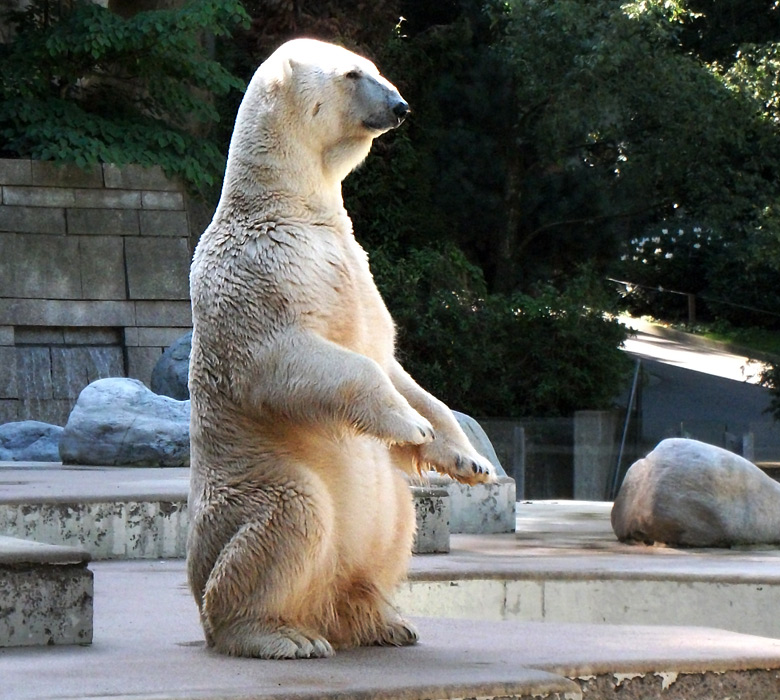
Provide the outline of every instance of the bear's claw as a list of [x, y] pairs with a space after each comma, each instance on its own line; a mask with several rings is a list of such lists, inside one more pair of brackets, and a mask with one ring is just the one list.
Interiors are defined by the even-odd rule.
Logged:
[[416, 644], [419, 639], [419, 634], [413, 624], [401, 618], [399, 618], [388, 623], [382, 631], [376, 644], [382, 646], [407, 646]]
[[491, 483], [495, 481], [494, 469], [491, 463], [479, 455], [473, 456], [465, 456], [459, 452], [457, 447], [442, 441], [435, 441], [420, 447], [421, 460], [440, 473], [448, 475], [457, 481], [472, 485], [479, 483]]
[[327, 640], [317, 635], [302, 632], [291, 627], [284, 626], [275, 630], [234, 636], [225, 648], [219, 648], [223, 645], [216, 644], [217, 651], [237, 656], [245, 656], [266, 659], [287, 659], [326, 658], [334, 655], [334, 650]]

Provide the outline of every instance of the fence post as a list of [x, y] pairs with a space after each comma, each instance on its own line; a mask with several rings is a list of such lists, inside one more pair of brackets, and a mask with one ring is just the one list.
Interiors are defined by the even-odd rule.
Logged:
[[616, 441], [618, 421], [616, 411], [576, 411], [574, 417], [574, 500], [592, 500], [601, 501], [609, 498], [613, 468], [616, 450]]
[[688, 322], [689, 326], [695, 325], [696, 319], [696, 295], [691, 293], [687, 293], [688, 318]]

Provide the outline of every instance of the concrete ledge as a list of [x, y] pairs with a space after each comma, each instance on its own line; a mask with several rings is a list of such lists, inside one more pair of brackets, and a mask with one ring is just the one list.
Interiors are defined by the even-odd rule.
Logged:
[[93, 577], [87, 566], [89, 554], [82, 549], [56, 546], [0, 536], [0, 647], [91, 644], [93, 632]]
[[748, 550], [684, 549], [623, 545], [613, 535], [609, 520], [611, 503], [553, 502], [518, 503], [517, 535], [452, 535], [449, 557], [419, 556], [412, 560], [409, 581], [398, 591], [396, 603], [411, 614], [469, 619], [583, 623], [701, 625], [780, 638], [780, 619], [766, 612], [780, 605], [780, 548], [753, 548]]
[[412, 550], [414, 554], [427, 553], [445, 553], [450, 551], [450, 499], [446, 489], [427, 486], [412, 486], [411, 488], [416, 514], [417, 526]]
[[89, 562], [91, 558], [88, 552], [80, 548], [60, 546], [28, 540], [24, 540], [0, 535], [0, 567], [31, 565], [83, 565]]
[[0, 653], [0, 675], [5, 693], [17, 700], [80, 698], [168, 698], [208, 700], [271, 700], [446, 700], [473, 698], [488, 700], [529, 700], [534, 697], [561, 700], [605, 700], [617, 697], [674, 700], [766, 700], [777, 697], [780, 641], [705, 628], [465, 621], [416, 619], [422, 637], [418, 646], [402, 648], [368, 648], [340, 651], [332, 658], [313, 661], [279, 662], [224, 657], [205, 650], [195, 605], [185, 585], [185, 562], [104, 562], [96, 564], [96, 594], [101, 603], [95, 627], [95, 646], [90, 649], [13, 649]]

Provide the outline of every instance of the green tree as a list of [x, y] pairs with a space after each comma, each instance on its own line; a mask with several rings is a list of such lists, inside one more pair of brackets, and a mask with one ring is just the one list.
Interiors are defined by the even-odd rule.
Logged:
[[545, 284], [530, 294], [506, 295], [488, 292], [481, 270], [467, 261], [462, 252], [450, 244], [437, 248], [411, 249], [401, 256], [388, 257], [380, 247], [371, 258], [376, 281], [398, 325], [398, 351], [405, 366], [417, 380], [451, 406], [478, 416], [566, 416], [579, 409], [609, 409], [620, 391], [631, 362], [619, 348], [626, 335], [625, 327], [603, 311], [612, 305], [609, 296], [591, 272], [584, 267], [561, 291]]
[[24, 12], [15, 14], [16, 31], [13, 41], [0, 47], [0, 134], [3, 138], [2, 153], [85, 165], [97, 162], [159, 164], [170, 174], [179, 175], [201, 190], [219, 182], [224, 165], [222, 145], [209, 135], [209, 126], [220, 118], [212, 97], [243, 88], [243, 82], [206, 55], [202, 42], [204, 31], [219, 37], [250, 21], [239, 1], [194, 0], [182, 9], [142, 12], [126, 20], [95, 3], [78, 0], [60, 13], [51, 11], [55, 3], [35, 2]]

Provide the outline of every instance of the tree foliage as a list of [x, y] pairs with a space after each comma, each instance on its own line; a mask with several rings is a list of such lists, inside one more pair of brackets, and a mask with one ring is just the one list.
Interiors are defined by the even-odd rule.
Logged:
[[33, 2], [26, 11], [12, 16], [16, 24], [14, 40], [0, 47], [0, 131], [3, 153], [85, 165], [98, 162], [156, 164], [201, 189], [217, 183], [224, 167], [223, 145], [208, 137], [208, 126], [220, 118], [212, 97], [243, 88], [243, 82], [206, 55], [202, 41], [204, 31], [216, 36], [224, 35], [250, 20], [239, 1], [195, 0], [182, 9], [142, 12], [126, 20], [97, 4], [80, 0], [58, 14], [52, 2]]
[[411, 249], [401, 256], [388, 258], [381, 247], [372, 257], [372, 267], [379, 286], [398, 325], [398, 350], [405, 367], [423, 386], [430, 387], [445, 403], [478, 416], [566, 416], [582, 408], [603, 409], [611, 407], [631, 362], [619, 348], [627, 330], [613, 317], [604, 316], [604, 309], [610, 306], [609, 297], [590, 271], [584, 268], [561, 291], [544, 284], [532, 294], [506, 294], [488, 293], [481, 270], [467, 261], [457, 248], [447, 245], [437, 248]]

